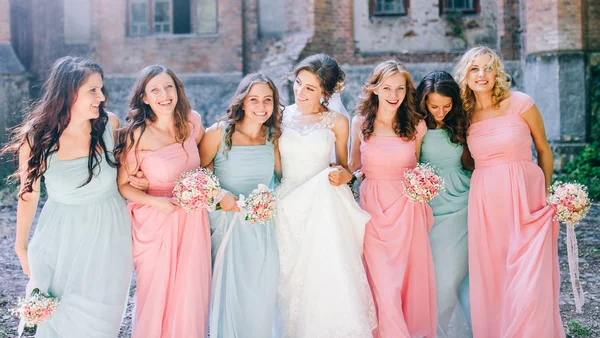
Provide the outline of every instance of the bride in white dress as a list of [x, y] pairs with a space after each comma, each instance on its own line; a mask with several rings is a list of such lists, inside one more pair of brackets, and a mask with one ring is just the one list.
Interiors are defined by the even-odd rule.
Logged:
[[[348, 119], [344, 115], [328, 110], [325, 105], [335, 90], [343, 84], [344, 74], [335, 60], [324, 54], [317, 54], [304, 59], [296, 68], [294, 88], [295, 104], [287, 107], [284, 112], [283, 132], [279, 140], [283, 177], [276, 191], [278, 198], [278, 211], [275, 221], [280, 258], [280, 272], [278, 292], [278, 303], [281, 319], [281, 335], [285, 337], [304, 338], [333, 337], [356, 338], [371, 338], [376, 324], [376, 314], [362, 259], [364, 229], [371, 216], [357, 205], [346, 183], [352, 178], [347, 166]], [[329, 167], [332, 150], [335, 145], [337, 167]]]

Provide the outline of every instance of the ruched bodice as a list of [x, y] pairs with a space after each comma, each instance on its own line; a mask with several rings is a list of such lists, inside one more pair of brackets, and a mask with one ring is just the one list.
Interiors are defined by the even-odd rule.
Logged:
[[514, 162], [525, 161], [532, 162], [532, 141], [529, 128], [526, 122], [518, 115], [508, 114], [480, 121], [473, 123], [469, 129], [468, 143], [471, 154], [475, 161], [476, 168], [482, 168]]
[[[71, 160], [59, 160], [57, 152], [50, 156], [48, 168], [44, 175], [45, 184], [49, 199], [63, 204], [78, 205], [86, 204], [112, 195], [119, 195], [116, 183], [115, 185], [117, 172], [114, 168], [109, 165], [105, 158], [105, 154], [100, 154], [100, 164], [95, 168], [93, 179], [87, 184], [82, 186], [86, 181], [88, 177], [88, 156]], [[114, 161], [112, 150], [114, 146], [113, 138], [111, 128], [107, 127], [104, 132], [103, 137], [108, 153], [109, 158]]]
[[214, 170], [215, 174], [219, 179], [222, 188], [236, 195], [242, 194], [246, 196], [260, 184], [270, 185], [273, 177], [274, 169], [274, 146], [268, 139], [264, 145], [242, 146], [234, 146], [225, 153], [222, 144], [214, 160]]

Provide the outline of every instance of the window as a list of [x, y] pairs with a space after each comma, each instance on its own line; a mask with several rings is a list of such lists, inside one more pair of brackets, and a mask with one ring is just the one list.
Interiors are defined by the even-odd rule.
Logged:
[[128, 35], [133, 36], [179, 34], [213, 34], [217, 32], [217, 0], [129, 0], [128, 7]]
[[441, 7], [443, 13], [453, 12], [466, 13], [474, 13], [478, 11], [479, 4], [477, 0], [441, 0]]
[[400, 15], [407, 15], [408, 0], [372, 0], [371, 3], [372, 11], [371, 9], [372, 14], [377, 16]]

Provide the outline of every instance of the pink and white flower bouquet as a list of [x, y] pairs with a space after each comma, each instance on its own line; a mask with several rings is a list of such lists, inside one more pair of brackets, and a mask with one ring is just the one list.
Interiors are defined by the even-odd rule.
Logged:
[[414, 169], [407, 169], [404, 173], [404, 177], [405, 179], [403, 183], [404, 193], [411, 202], [416, 203], [425, 203], [430, 201], [442, 191], [445, 187], [444, 181], [436, 172], [435, 168], [428, 164], [418, 164]]
[[214, 211], [216, 206], [225, 194], [221, 187], [218, 179], [209, 168], [198, 168], [181, 174], [173, 189], [173, 194], [177, 201], [184, 210], [188, 212], [195, 211], [204, 208], [210, 211]]
[[584, 295], [583, 290], [579, 281], [578, 254], [578, 246], [574, 227], [585, 217], [591, 206], [591, 202], [588, 196], [587, 187], [582, 184], [556, 181], [550, 188], [550, 195], [547, 200], [548, 204], [555, 207], [554, 219], [566, 224], [566, 236], [568, 260], [570, 276], [575, 303], [577, 313], [582, 313], [582, 307], [584, 303]]
[[17, 307], [11, 310], [11, 313], [21, 319], [26, 327], [32, 327], [45, 321], [55, 312], [59, 304], [59, 299], [42, 292], [37, 288], [35, 288], [30, 296], [25, 298], [19, 298]]
[[581, 184], [575, 183], [564, 183], [557, 180], [550, 188], [550, 195], [548, 198], [547, 203], [556, 207], [555, 219], [568, 225], [575, 225], [581, 221], [585, 217], [591, 206], [591, 202], [588, 196], [587, 187]]
[[263, 224], [269, 220], [275, 215], [277, 204], [272, 192], [266, 185], [259, 184], [257, 188], [252, 191], [244, 203], [244, 209], [247, 211], [245, 219], [246, 220], [253, 224], [257, 223], [261, 223]]

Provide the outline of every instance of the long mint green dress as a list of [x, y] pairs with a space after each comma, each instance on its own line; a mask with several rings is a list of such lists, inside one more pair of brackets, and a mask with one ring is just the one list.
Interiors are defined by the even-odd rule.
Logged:
[[[88, 185], [81, 186], [88, 177], [88, 157], [61, 161], [55, 152], [50, 156], [44, 177], [48, 198], [41, 212], [28, 252], [32, 285], [61, 299], [54, 315], [38, 326], [36, 336], [46, 338], [117, 337], [124, 311], [132, 268], [132, 242], [130, 217], [124, 200], [119, 193], [117, 185], [117, 169], [109, 166], [103, 154], [101, 161]], [[103, 137], [107, 148], [112, 152], [114, 145], [111, 124], [107, 121]]]
[[[279, 270], [278, 252], [273, 221], [262, 224], [252, 224], [240, 216], [231, 224], [234, 213], [217, 210], [209, 214], [211, 233], [213, 264], [213, 291], [214, 297], [212, 302], [209, 329], [211, 338], [271, 337], [273, 330]], [[246, 197], [260, 184], [271, 186], [274, 175], [274, 145], [267, 140], [264, 145], [244, 146], [234, 146], [224, 154], [225, 142], [223, 138], [214, 161], [214, 171], [220, 182], [222, 188], [236, 195], [242, 194]], [[215, 257], [230, 226], [233, 226], [231, 236], [224, 247], [221, 264], [214, 266]], [[224, 124], [220, 124], [224, 135]]]
[[463, 145], [451, 142], [447, 130], [443, 129], [429, 129], [422, 142], [420, 162], [431, 164], [438, 168], [445, 183], [446, 188], [430, 202], [434, 217], [434, 224], [429, 233], [430, 242], [435, 268], [438, 311], [438, 318], [437, 337], [447, 337], [449, 324], [458, 303], [462, 309], [468, 326], [470, 326], [470, 316], [468, 282], [468, 261], [467, 208], [470, 183], [470, 172], [463, 169], [461, 161], [463, 150]]

